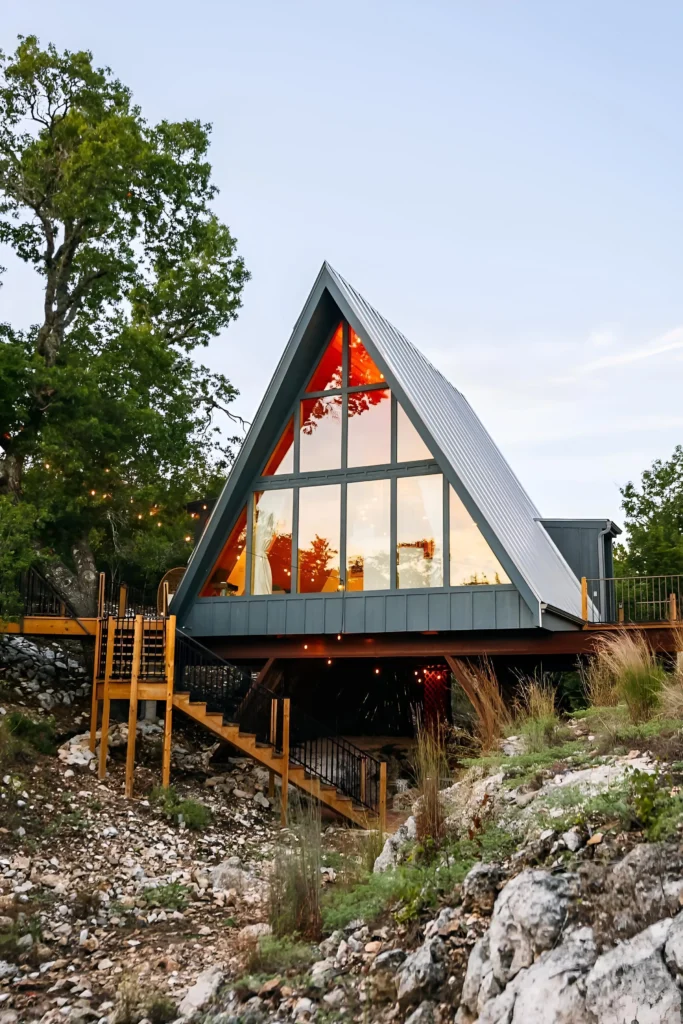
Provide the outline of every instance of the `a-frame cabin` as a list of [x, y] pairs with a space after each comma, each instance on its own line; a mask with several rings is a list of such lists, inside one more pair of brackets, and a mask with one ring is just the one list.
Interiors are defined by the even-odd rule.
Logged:
[[325, 262], [296, 325], [235, 464], [171, 605], [181, 630], [231, 661], [256, 668], [277, 663], [280, 685], [338, 733], [406, 734], [416, 703], [443, 713], [447, 708], [447, 661], [454, 654], [553, 658], [579, 649], [573, 640], [586, 618], [581, 578], [611, 577], [611, 542], [618, 529], [608, 520], [544, 520], [463, 395], [396, 329]]

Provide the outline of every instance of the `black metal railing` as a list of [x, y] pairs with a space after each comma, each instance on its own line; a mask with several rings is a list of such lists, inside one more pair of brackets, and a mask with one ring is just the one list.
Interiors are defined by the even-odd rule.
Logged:
[[289, 755], [291, 761], [304, 767], [310, 774], [320, 778], [323, 783], [334, 787], [342, 794], [351, 797], [354, 802], [373, 811], [379, 810], [380, 794], [380, 761], [376, 758], [342, 737], [332, 737], [326, 734], [325, 726], [297, 708], [292, 711], [290, 722]]
[[683, 617], [683, 575], [661, 575], [660, 576], [622, 577], [586, 579], [585, 585], [583, 616], [588, 623], [618, 623], [631, 624], [654, 623], [675, 623]]
[[178, 631], [176, 637], [174, 660], [175, 664], [174, 687], [177, 691], [190, 693], [192, 699], [206, 702], [207, 710], [222, 712], [226, 719], [234, 721], [234, 715], [247, 692], [251, 682], [250, 673], [227, 662], [194, 639]]
[[21, 575], [20, 584], [20, 591], [23, 608], [23, 614], [27, 616], [53, 616], [77, 618], [76, 612], [37, 568], [32, 567]]
[[99, 615], [106, 617], [113, 616], [117, 618], [133, 619], [140, 614], [147, 618], [157, 618], [159, 614], [156, 601], [156, 590], [152, 591], [128, 585], [114, 578], [109, 578], [106, 582], [100, 604]]

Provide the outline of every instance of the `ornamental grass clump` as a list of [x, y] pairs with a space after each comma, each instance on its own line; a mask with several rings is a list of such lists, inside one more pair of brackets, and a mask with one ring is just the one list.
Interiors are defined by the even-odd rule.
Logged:
[[648, 720], [659, 707], [662, 690], [667, 678], [664, 668], [660, 665], [642, 633], [622, 631], [609, 636], [599, 638], [596, 644], [596, 659], [600, 661], [604, 670], [612, 677], [621, 702], [626, 704], [631, 721], [635, 724]]
[[320, 808], [317, 802], [298, 799], [290, 803], [289, 828], [278, 845], [274, 859], [269, 890], [269, 921], [274, 935], [278, 937], [293, 936], [314, 940], [320, 937], [321, 923], [320, 890], [321, 886], [322, 842]]
[[427, 726], [423, 721], [418, 721], [416, 741], [413, 757], [413, 766], [415, 773], [417, 790], [419, 794], [416, 821], [418, 839], [423, 843], [428, 842], [438, 848], [444, 836], [446, 816], [440, 791], [442, 781], [448, 780], [447, 743], [446, 729], [440, 720]]
[[511, 723], [512, 716], [503, 698], [498, 680], [492, 665], [486, 658], [478, 662], [468, 662], [454, 658], [451, 664], [456, 680], [470, 702], [475, 713], [474, 733], [483, 754], [488, 753], [497, 746]]
[[515, 704], [515, 723], [524, 739], [527, 753], [539, 753], [557, 744], [560, 737], [561, 726], [556, 707], [556, 691], [549, 679], [542, 675], [520, 679]]

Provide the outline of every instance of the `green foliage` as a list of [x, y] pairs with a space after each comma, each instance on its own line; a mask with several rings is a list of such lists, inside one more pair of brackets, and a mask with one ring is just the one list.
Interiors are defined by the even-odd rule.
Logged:
[[308, 967], [316, 958], [315, 947], [295, 937], [266, 935], [260, 938], [256, 948], [250, 956], [247, 969], [255, 973], [270, 975], [292, 971], [299, 971]]
[[179, 882], [171, 882], [152, 888], [145, 889], [142, 896], [149, 907], [182, 911], [187, 906], [190, 890]]
[[35, 761], [35, 754], [54, 754], [56, 750], [54, 724], [51, 719], [36, 721], [21, 713], [15, 711], [0, 719], [0, 768], [4, 769], [15, 764]]
[[650, 468], [642, 473], [639, 486], [630, 481], [621, 491], [627, 546], [619, 545], [616, 552], [615, 571], [618, 575], [651, 575], [683, 573], [683, 446], [677, 445], [669, 461], [655, 460]]
[[636, 817], [651, 841], [663, 840], [676, 834], [678, 825], [683, 819], [683, 798], [678, 792], [671, 793], [671, 779], [658, 772], [648, 773], [634, 768], [629, 777], [630, 801], [633, 807]]
[[[0, 325], [0, 491], [23, 508], [24, 523], [35, 526], [34, 540], [79, 575], [94, 562], [113, 571], [125, 567], [134, 584], [157, 578], [163, 569], [186, 561], [190, 548], [183, 538], [191, 529], [183, 506], [190, 496], [213, 491], [232, 454], [218, 436], [213, 416], [226, 414], [237, 393], [224, 375], [212, 373], [192, 355], [236, 318], [247, 273], [233, 237], [211, 209], [216, 192], [207, 158], [210, 127], [197, 121], [147, 123], [127, 88], [106, 69], [97, 69], [89, 52], [60, 52], [31, 36], [20, 39], [15, 54], [0, 54], [0, 242], [39, 275], [43, 292], [29, 329]], [[16, 554], [2, 552], [10, 575], [25, 563], [25, 543], [19, 533]], [[0, 510], [0, 539], [6, 513]]]
[[117, 1024], [136, 1024], [143, 1019], [147, 1020], [152, 1024], [168, 1024], [177, 1017], [176, 1005], [169, 995], [156, 985], [142, 983], [138, 975], [129, 972], [123, 975], [116, 992], [116, 1000], [112, 1020]]
[[0, 494], [0, 618], [10, 621], [17, 618], [22, 610], [16, 583], [18, 575], [28, 569], [37, 557], [34, 541], [36, 528], [39, 522], [39, 516], [36, 508], [27, 503], [20, 507], [10, 496]]
[[155, 786], [150, 792], [149, 798], [151, 803], [156, 806], [167, 816], [178, 823], [183, 823], [188, 828], [199, 831], [205, 829], [211, 824], [212, 816], [210, 809], [200, 802], [190, 799], [181, 799], [174, 787]]

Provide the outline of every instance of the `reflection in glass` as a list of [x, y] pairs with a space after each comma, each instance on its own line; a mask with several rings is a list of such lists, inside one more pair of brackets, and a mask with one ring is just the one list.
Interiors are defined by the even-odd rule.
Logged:
[[317, 392], [342, 388], [342, 361], [343, 325], [339, 324], [332, 339], [311, 378], [306, 390], [308, 392]]
[[385, 378], [368, 353], [360, 338], [353, 329], [349, 327], [349, 387], [383, 383]]
[[509, 584], [510, 580], [459, 497], [453, 488], [449, 486], [450, 532], [450, 582], [452, 586], [499, 584]]
[[399, 478], [397, 482], [397, 586], [402, 589], [410, 588], [441, 587], [443, 583], [443, 479], [440, 474]]
[[406, 414], [401, 406], [397, 403], [397, 462], [405, 462], [429, 459], [434, 458]]
[[300, 402], [300, 440], [299, 471], [304, 472], [329, 469], [337, 469], [341, 467], [341, 421], [342, 397], [334, 395], [316, 399], [306, 399]]
[[291, 593], [292, 527], [293, 490], [288, 488], [258, 492], [254, 492], [252, 572], [252, 594]]
[[263, 472], [264, 476], [276, 475], [293, 473], [294, 435], [294, 430], [293, 419], [290, 419], [285, 429], [273, 451], [269, 459]]
[[347, 574], [346, 589], [352, 591], [364, 591], [386, 589], [390, 586], [389, 558], [390, 554], [390, 480], [380, 480], [349, 483], [347, 487], [347, 525], [346, 544]]
[[352, 467], [385, 464], [391, 462], [391, 394], [389, 389], [382, 388], [368, 391], [356, 392], [348, 394], [348, 423], [347, 466]]
[[298, 545], [298, 593], [336, 592], [339, 587], [340, 520], [341, 510], [341, 485], [330, 485], [300, 488], [299, 496]]
[[245, 591], [247, 518], [246, 507], [240, 514], [231, 532], [215, 566], [200, 595], [201, 597], [226, 596], [242, 596]]

